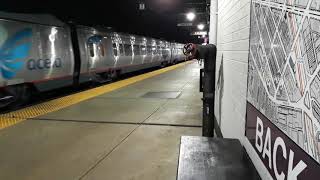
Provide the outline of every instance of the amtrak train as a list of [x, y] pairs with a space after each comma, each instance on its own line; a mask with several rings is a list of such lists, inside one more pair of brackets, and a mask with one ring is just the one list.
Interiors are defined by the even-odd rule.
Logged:
[[184, 60], [184, 56], [182, 50], [183, 44], [169, 42], [161, 40], [133, 35], [113, 32], [105, 28], [90, 27], [71, 24], [63, 22], [51, 15], [36, 15], [12, 13], [0, 12], [0, 108], [4, 108], [25, 102], [31, 96], [32, 92], [42, 92], [68, 86], [76, 86], [82, 83], [92, 81], [103, 82], [111, 78], [121, 74], [158, 66], [163, 66]]

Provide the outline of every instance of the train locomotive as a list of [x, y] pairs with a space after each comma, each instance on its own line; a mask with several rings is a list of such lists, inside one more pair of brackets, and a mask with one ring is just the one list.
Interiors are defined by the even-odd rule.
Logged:
[[69, 86], [75, 86], [89, 81], [104, 82], [118, 75], [131, 72], [158, 66], [163, 66], [184, 60], [184, 56], [182, 50], [183, 44], [176, 43], [145, 37], [128, 34], [113, 32], [106, 28], [91, 27], [66, 23], [51, 15], [36, 15], [13, 13], [0, 12], [0, 107], [1, 109], [23, 103], [32, 96], [33, 92], [43, 92]]

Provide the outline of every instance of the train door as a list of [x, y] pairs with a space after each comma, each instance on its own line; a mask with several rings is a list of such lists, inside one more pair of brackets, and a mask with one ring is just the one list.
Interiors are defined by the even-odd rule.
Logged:
[[110, 67], [117, 67], [120, 57], [123, 58], [124, 54], [124, 48], [122, 42], [121, 42], [114, 40], [113, 39], [112, 44], [113, 51], [114, 63], [110, 65], [112, 66]]
[[100, 67], [104, 67], [106, 65], [102, 64], [104, 63], [103, 59], [105, 56], [105, 44], [103, 41], [103, 36], [99, 35], [94, 35], [90, 37], [89, 36], [87, 43], [87, 53], [89, 57], [88, 58], [88, 71], [90, 74], [97, 71]]

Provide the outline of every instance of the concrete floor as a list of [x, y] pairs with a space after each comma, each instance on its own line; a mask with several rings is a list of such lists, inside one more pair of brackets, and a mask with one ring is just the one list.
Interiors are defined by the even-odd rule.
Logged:
[[[196, 62], [183, 67], [97, 97], [43, 116], [28, 120], [0, 131], [0, 179], [11, 180], [70, 180], [77, 179], [94, 180], [98, 179], [105, 180], [148, 180], [159, 179], [164, 180], [176, 179], [180, 136], [185, 135], [201, 135], [201, 114], [202, 110], [201, 93], [199, 93], [199, 71], [200, 67]], [[181, 91], [181, 95], [176, 99], [142, 98], [144, 94], [152, 91]]]

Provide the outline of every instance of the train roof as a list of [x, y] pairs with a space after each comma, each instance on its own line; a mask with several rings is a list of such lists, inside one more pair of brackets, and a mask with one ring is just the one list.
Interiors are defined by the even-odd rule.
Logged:
[[138, 35], [131, 34], [122, 32], [118, 32], [113, 30], [112, 27], [105, 27], [93, 26], [81, 25], [77, 25], [78, 28], [94, 31], [102, 32], [103, 33], [107, 33], [113, 36], [114, 35], [118, 35], [122, 37], [122, 38], [126, 38], [130, 39], [130, 37], [133, 37], [143, 39], [155, 40], [158, 41], [169, 42], [169, 41], [161, 39], [153, 38], [154, 37], [149, 37]]
[[15, 13], [0, 11], [0, 19], [12, 20], [16, 21], [20, 21], [24, 22], [33, 23], [44, 25], [53, 26], [64, 26], [65, 24], [65, 23], [54, 16], [50, 14], [35, 14], [19, 13]]

